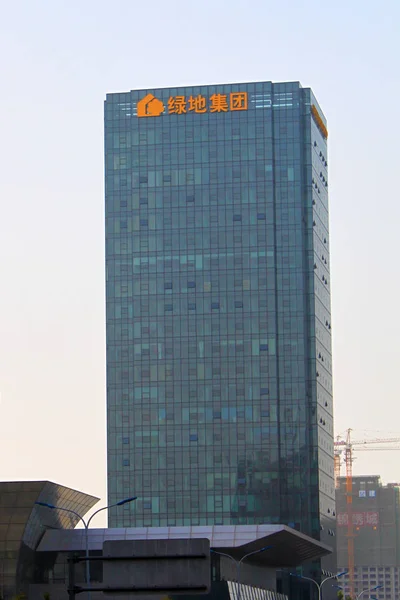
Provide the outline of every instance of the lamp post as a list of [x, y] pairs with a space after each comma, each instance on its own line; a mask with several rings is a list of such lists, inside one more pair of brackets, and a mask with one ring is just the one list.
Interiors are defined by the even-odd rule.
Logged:
[[380, 585], [373, 587], [369, 589], [366, 589], [362, 591], [356, 596], [356, 600], [357, 600], [365, 593], [371, 592], [384, 587], [383, 585]]
[[[374, 591], [380, 589], [384, 587], [383, 585], [377, 585], [377, 586], [370, 588], [362, 590], [356, 597], [356, 600], [357, 600], [363, 596], [363, 594]], [[336, 587], [339, 589], [344, 590], [344, 588], [340, 586], [333, 586]]]
[[322, 586], [328, 581], [334, 578], [337, 578], [342, 576], [346, 574], [347, 570], [336, 575], [329, 576], [324, 579], [319, 583], [315, 580], [311, 578], [301, 575], [294, 573], [290, 573], [290, 576], [296, 577], [307, 580], [313, 583], [317, 586], [318, 590], [318, 600], [322, 600]]
[[134, 496], [122, 500], [118, 502], [101, 508], [95, 511], [90, 517], [87, 521], [78, 513], [76, 511], [44, 502], [36, 501], [35, 504], [46, 508], [58, 510], [66, 512], [73, 514], [83, 523], [85, 530], [85, 540], [86, 574], [86, 582], [88, 586], [88, 600], [92, 599], [91, 598], [91, 593], [90, 572], [89, 549], [89, 526], [91, 521], [95, 515], [102, 511], [109, 509], [113, 507], [120, 506], [132, 502], [138, 498]]
[[230, 555], [226, 553], [217, 551], [213, 549], [210, 550], [211, 553], [222, 556], [228, 558], [235, 564], [237, 572], [237, 586], [238, 584], [237, 600], [240, 600], [241, 595], [241, 591], [240, 572], [241, 566], [244, 560], [251, 556], [265, 551], [273, 547], [271, 546], [267, 546], [257, 550], [253, 551], [243, 556], [240, 560], [236, 560], [235, 558]]

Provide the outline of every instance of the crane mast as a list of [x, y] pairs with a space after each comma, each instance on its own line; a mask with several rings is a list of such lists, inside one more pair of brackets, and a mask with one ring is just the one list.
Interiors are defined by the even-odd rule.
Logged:
[[351, 434], [351, 429], [348, 429], [347, 433], [345, 451], [346, 479], [346, 496], [347, 518], [347, 535], [348, 557], [348, 578], [350, 590], [350, 597], [354, 599], [354, 540], [353, 517], [353, 511], [352, 502], [353, 498], [352, 471], [352, 465], [353, 459], [352, 455]]

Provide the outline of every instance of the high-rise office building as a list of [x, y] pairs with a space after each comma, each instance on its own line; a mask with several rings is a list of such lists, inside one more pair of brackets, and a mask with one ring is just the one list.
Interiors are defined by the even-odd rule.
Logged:
[[134, 492], [139, 498], [135, 505], [110, 515], [111, 526], [143, 526], [284, 523], [335, 546], [335, 495], [333, 475], [333, 445], [327, 137], [325, 118], [311, 90], [294, 83], [263, 82], [130, 91], [108, 95], [105, 104], [106, 192], [108, 491], [111, 503]]

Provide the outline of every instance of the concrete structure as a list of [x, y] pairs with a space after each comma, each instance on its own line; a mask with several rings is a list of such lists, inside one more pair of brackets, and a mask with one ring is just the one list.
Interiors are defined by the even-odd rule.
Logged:
[[[302, 564], [330, 554], [332, 549], [313, 539], [283, 525], [261, 525], [257, 526], [207, 526], [197, 527], [89, 529], [89, 540], [91, 555], [101, 556], [104, 541], [120, 539], [130, 540], [208, 538], [212, 549], [216, 552], [223, 552], [238, 560], [247, 554], [270, 545], [271, 549], [248, 558], [241, 569], [241, 582], [248, 591], [241, 597], [250, 599], [265, 598], [273, 600], [282, 600], [289, 595], [293, 581], [287, 575], [282, 578], [281, 569], [287, 567], [294, 569]], [[48, 530], [38, 546], [37, 551], [39, 563], [48, 564], [47, 556], [58, 555], [56, 563], [53, 567], [52, 575], [48, 571], [48, 579], [55, 584], [54, 573], [59, 581], [57, 588], [57, 599], [62, 600], [67, 576], [66, 556], [71, 552], [84, 553], [85, 537], [83, 530], [65, 531]], [[209, 600], [217, 596], [221, 600], [237, 597], [237, 572], [234, 562], [213, 552], [212, 557], [212, 589], [210, 594], [201, 597]], [[100, 561], [91, 565], [91, 579], [94, 586], [102, 581], [102, 566]], [[37, 586], [35, 594], [39, 597], [45, 588], [42, 584]], [[175, 600], [182, 600], [182, 596], [176, 596]], [[29, 589], [34, 595], [34, 586]], [[80, 575], [83, 582], [83, 568]], [[277, 587], [282, 593], [277, 592]], [[32, 600], [37, 596], [32, 595]]]
[[[10, 600], [16, 593], [23, 594], [30, 600], [43, 600], [43, 593], [49, 593], [51, 598], [62, 600], [67, 598], [67, 557], [73, 553], [84, 556], [85, 550], [85, 531], [81, 529], [70, 529], [77, 524], [75, 517], [67, 513], [35, 505], [39, 501], [74, 510], [82, 515], [97, 502], [97, 498], [48, 482], [2, 482], [0, 486], [0, 592], [3, 600]], [[271, 545], [269, 550], [249, 557], [243, 564], [240, 581], [244, 584], [242, 597], [251, 600], [287, 600], [293, 580], [279, 570], [286, 567], [292, 570], [305, 563], [331, 554], [331, 548], [284, 525], [255, 525], [250, 526], [217, 526], [160, 528], [89, 529], [89, 544], [91, 556], [101, 556], [104, 542], [108, 540], [130, 540], [208, 538], [214, 551], [212, 555], [212, 591], [204, 598], [221, 600], [236, 597], [237, 587], [237, 572], [232, 561], [217, 554], [223, 551], [237, 561], [246, 554]], [[91, 581], [94, 586], [102, 581], [103, 568], [101, 561], [91, 561]], [[84, 563], [78, 563], [75, 582], [84, 582]], [[102, 594], [92, 593], [93, 600], [104, 598]], [[175, 600], [185, 600], [181, 595]]]
[[[358, 476], [353, 478], [353, 493], [352, 501], [353, 521], [355, 537], [354, 543], [355, 557], [355, 578], [354, 585], [356, 594], [365, 589], [380, 585], [384, 587], [375, 591], [374, 595], [380, 600], [391, 600], [398, 597], [400, 593], [400, 489], [399, 484], [382, 485], [381, 481], [379, 476]], [[345, 570], [348, 564], [347, 541], [347, 509], [346, 478], [341, 476], [336, 494], [337, 518], [337, 555], [339, 570]], [[343, 582], [347, 581], [345, 576]]]
[[[135, 492], [139, 498], [135, 505], [111, 516], [111, 526], [182, 526], [279, 524], [284, 523], [329, 545], [335, 546], [335, 497], [333, 475], [333, 429], [327, 159], [327, 131], [324, 116], [312, 91], [294, 83], [262, 82], [133, 91], [107, 95], [105, 106], [106, 193], [108, 482], [109, 503]], [[322, 570], [336, 572], [334, 555], [323, 562]], [[318, 563], [308, 574], [320, 577]]]

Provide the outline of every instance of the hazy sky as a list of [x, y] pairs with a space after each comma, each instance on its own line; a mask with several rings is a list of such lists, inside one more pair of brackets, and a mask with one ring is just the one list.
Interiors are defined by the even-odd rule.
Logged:
[[[0, 27], [0, 255], [0, 480], [49, 479], [106, 498], [103, 171], [103, 101], [107, 92], [126, 91], [134, 88], [247, 81], [297, 81], [313, 89], [329, 123], [330, 210], [335, 412], [337, 434], [352, 426], [355, 438], [400, 435], [399, 292], [399, 252], [400, 224], [399, 193], [400, 1], [338, 0], [331, 2], [292, 0], [246, 2], [214, 0], [162, 2], [83, 0], [2, 0]], [[382, 474], [385, 480], [400, 480], [400, 452], [360, 452], [354, 466], [355, 473]], [[101, 526], [106, 521], [99, 517], [93, 525]]]

